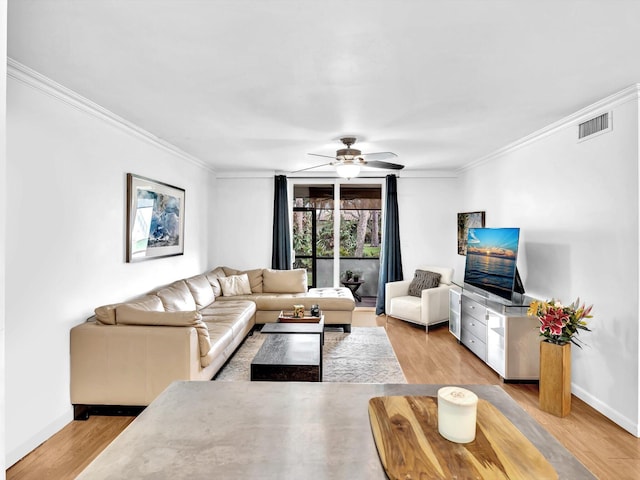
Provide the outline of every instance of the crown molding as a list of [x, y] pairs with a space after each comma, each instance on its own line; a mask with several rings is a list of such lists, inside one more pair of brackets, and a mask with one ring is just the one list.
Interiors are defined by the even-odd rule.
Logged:
[[107, 123], [131, 135], [204, 169], [215, 172], [211, 165], [191, 155], [172, 144], [154, 135], [148, 131], [121, 117], [70, 89], [60, 84], [13, 59], [7, 57], [7, 76], [35, 89], [68, 105]]
[[457, 178], [460, 174], [455, 170], [403, 170], [402, 171], [398, 171], [397, 176], [400, 178]]
[[274, 175], [280, 174], [273, 170], [216, 170], [216, 179], [243, 179], [268, 178], [273, 179]]
[[631, 101], [640, 101], [640, 83], [636, 83], [624, 89], [586, 107], [527, 136], [489, 154], [467, 164], [458, 170], [458, 174], [484, 164], [494, 159], [512, 152], [551, 135], [564, 128], [576, 125], [592, 117], [606, 112], [618, 106]]

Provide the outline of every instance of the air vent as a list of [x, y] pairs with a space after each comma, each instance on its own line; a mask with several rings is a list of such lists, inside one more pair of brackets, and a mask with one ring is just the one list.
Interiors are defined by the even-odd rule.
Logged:
[[586, 138], [599, 133], [603, 133], [611, 130], [610, 114], [609, 112], [603, 114], [599, 116], [579, 124], [579, 140], [586, 139]]

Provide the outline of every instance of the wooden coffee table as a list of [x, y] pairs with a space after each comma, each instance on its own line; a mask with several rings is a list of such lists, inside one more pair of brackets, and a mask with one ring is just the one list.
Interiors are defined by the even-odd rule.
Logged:
[[267, 335], [263, 344], [251, 363], [251, 381], [297, 381], [322, 382], [322, 373], [321, 336], [316, 333], [299, 333], [293, 334], [280, 333]]
[[266, 323], [261, 330], [261, 334], [296, 334], [300, 333], [309, 334], [316, 334], [320, 335], [321, 346], [324, 344], [324, 315], [320, 315], [318, 322], [284, 322]]
[[261, 334], [317, 334], [320, 338], [319, 351], [320, 359], [321, 380], [322, 378], [322, 367], [323, 363], [322, 352], [322, 347], [324, 344], [324, 315], [321, 314], [317, 322], [284, 322], [280, 321], [273, 323], [266, 323], [261, 330]]

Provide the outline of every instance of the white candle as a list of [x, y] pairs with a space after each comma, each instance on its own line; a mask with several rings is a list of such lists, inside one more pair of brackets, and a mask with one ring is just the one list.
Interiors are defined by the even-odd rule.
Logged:
[[472, 392], [463, 388], [450, 386], [438, 389], [438, 429], [440, 434], [445, 438], [456, 443], [469, 443], [475, 439], [476, 431], [476, 421], [478, 396]]

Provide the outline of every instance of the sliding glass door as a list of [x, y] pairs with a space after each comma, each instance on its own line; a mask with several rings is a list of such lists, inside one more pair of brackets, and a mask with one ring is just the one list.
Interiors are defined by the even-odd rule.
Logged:
[[329, 287], [333, 285], [334, 229], [334, 212], [333, 185], [295, 185], [294, 189], [293, 230], [294, 268], [306, 268], [308, 275], [308, 287]]
[[306, 268], [309, 276], [308, 281], [310, 287], [333, 287], [345, 285], [357, 291], [358, 295], [375, 297], [377, 293], [382, 216], [382, 184], [370, 182], [364, 183], [325, 183], [309, 184], [297, 179], [293, 184], [293, 209], [292, 234], [294, 253], [294, 267]]
[[340, 192], [340, 258], [340, 282], [352, 290], [357, 301], [361, 301], [361, 296], [368, 297], [376, 297], [377, 291], [381, 237], [381, 185], [341, 185]]

